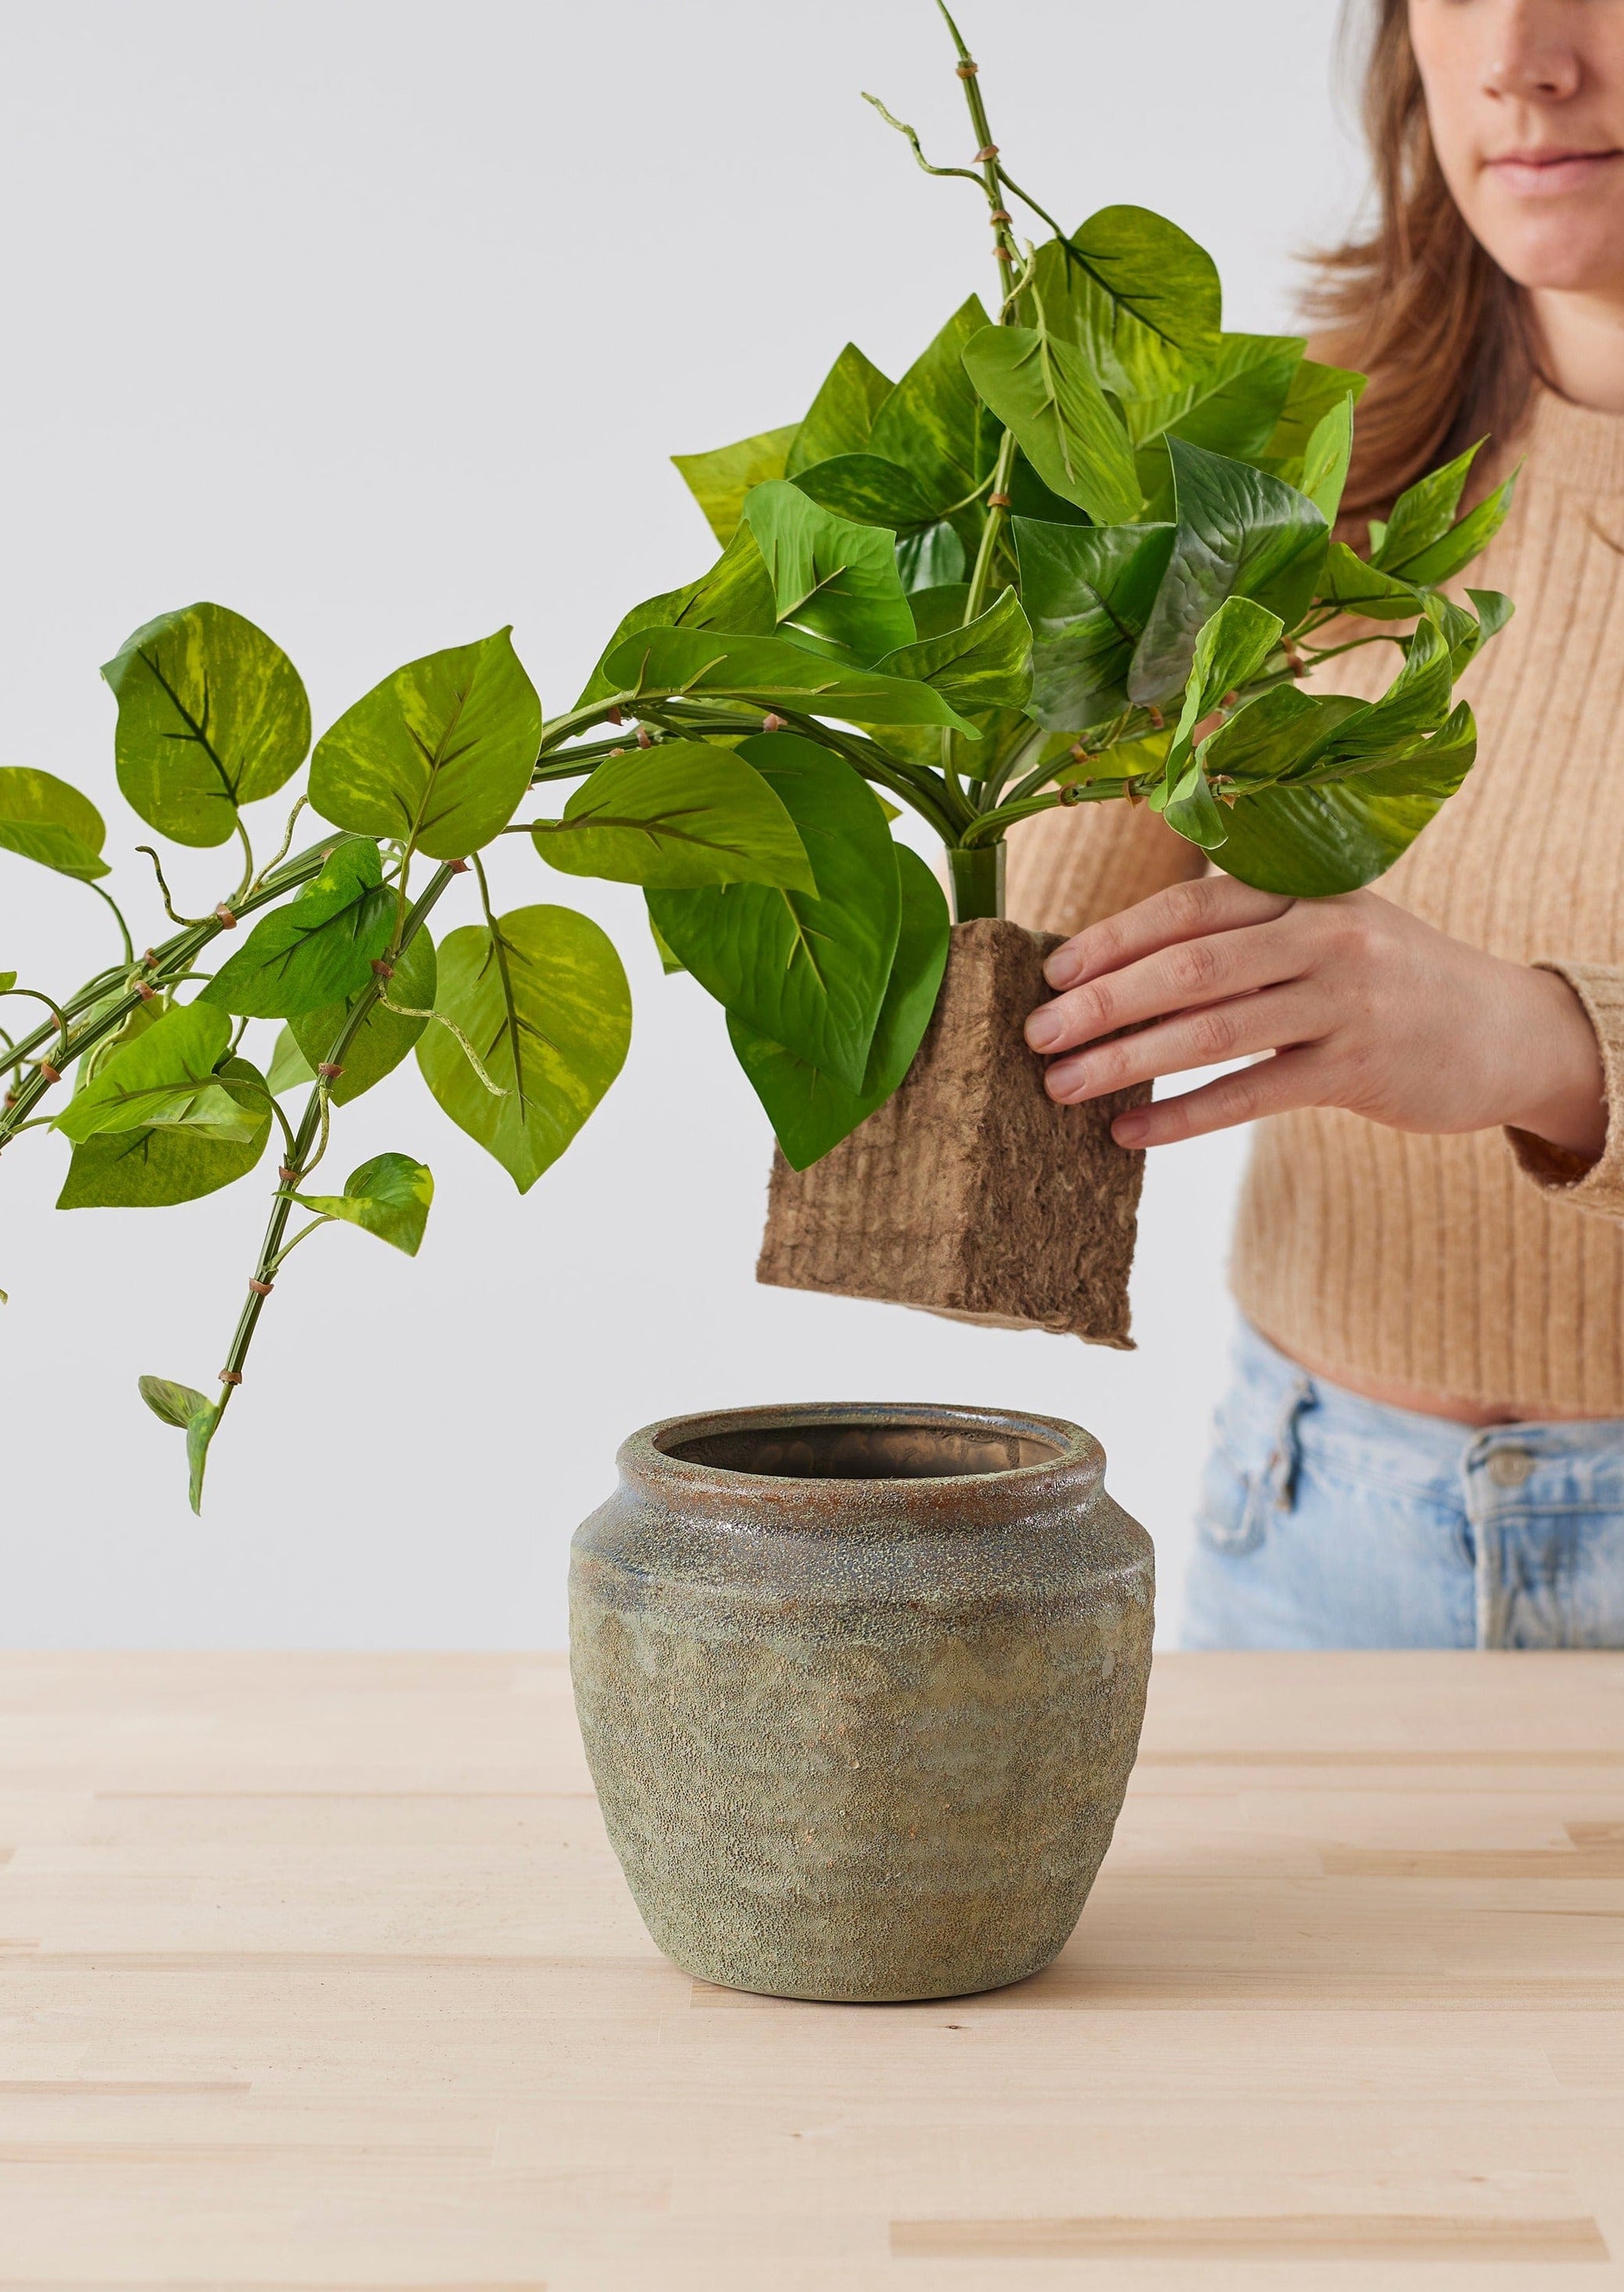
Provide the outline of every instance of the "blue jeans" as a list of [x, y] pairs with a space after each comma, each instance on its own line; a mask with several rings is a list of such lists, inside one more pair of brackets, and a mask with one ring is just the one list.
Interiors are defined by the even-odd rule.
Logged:
[[1505, 1649], [1624, 1649], [1624, 1420], [1521, 1424], [1478, 1430], [1365, 1400], [1306, 1373], [1242, 1324], [1231, 1388], [1220, 1408], [1202, 1489], [1183, 1642], [1191, 1649], [1484, 1648]]

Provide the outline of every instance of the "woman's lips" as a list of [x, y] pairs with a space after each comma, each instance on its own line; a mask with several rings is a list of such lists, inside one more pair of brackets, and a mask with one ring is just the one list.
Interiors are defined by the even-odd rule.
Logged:
[[1619, 149], [1601, 149], [1588, 151], [1517, 152], [1487, 162], [1488, 170], [1508, 190], [1522, 197], [1555, 197], [1588, 188], [1607, 170], [1614, 167], [1624, 156]]

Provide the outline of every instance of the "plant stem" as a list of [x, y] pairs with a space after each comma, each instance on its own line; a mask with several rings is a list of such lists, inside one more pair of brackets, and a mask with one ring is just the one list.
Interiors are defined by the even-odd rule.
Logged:
[[963, 625], [968, 625], [983, 613], [991, 584], [995, 552], [1009, 512], [1000, 497], [1007, 495], [1016, 448], [1014, 432], [1005, 431], [993, 474], [993, 498], [983, 529], [963, 617]]
[[[327, 1091], [318, 1083], [305, 1107], [286, 1166], [292, 1174], [274, 1201], [253, 1278], [264, 1283], [271, 1279], [292, 1211], [291, 1190], [306, 1175], [305, 1161], [326, 1122]], [[252, 1288], [239, 1317], [223, 1370], [218, 1415], [222, 1416], [241, 1374], [266, 1297]], [[383, 981], [376, 976], [358, 997], [324, 1064], [340, 1065], [382, 989]], [[448, 864], [440, 867], [412, 908], [401, 935], [400, 948], [410, 944], [457, 871]]]
[[122, 938], [126, 964], [133, 965], [134, 959], [133, 943], [127, 923], [117, 902], [98, 883], [85, 879], [88, 888], [94, 892], [110, 908], [117, 924]]
[[1007, 844], [1002, 840], [973, 847], [961, 844], [948, 850], [948, 858], [953, 919], [957, 924], [985, 917], [1000, 918], [1004, 913]]

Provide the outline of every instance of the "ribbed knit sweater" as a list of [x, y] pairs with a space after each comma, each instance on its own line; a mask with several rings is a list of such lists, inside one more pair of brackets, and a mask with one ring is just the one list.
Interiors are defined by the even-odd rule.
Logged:
[[[1540, 396], [1521, 445], [1527, 458], [1507, 527], [1465, 578], [1512, 595], [1516, 615], [1458, 688], [1479, 716], [1480, 755], [1466, 784], [1374, 891], [1447, 932], [1502, 957], [1556, 970], [1580, 995], [1600, 1041], [1610, 1104], [1607, 1143], [1589, 1169], [1534, 1141], [1497, 1130], [1460, 1136], [1405, 1135], [1339, 1110], [1298, 1111], [1258, 1123], [1239, 1214], [1231, 1282], [1243, 1312], [1280, 1347], [1318, 1368], [1532, 1416], [1563, 1412], [1624, 1416], [1624, 420]], [[1070, 932], [1202, 869], [1203, 859], [1144, 808], [1112, 803], [1046, 814], [1011, 838], [1010, 912], [1027, 924]], [[1399, 655], [1385, 644], [1348, 656], [1318, 675], [1320, 687], [1371, 695], [1392, 679]]]

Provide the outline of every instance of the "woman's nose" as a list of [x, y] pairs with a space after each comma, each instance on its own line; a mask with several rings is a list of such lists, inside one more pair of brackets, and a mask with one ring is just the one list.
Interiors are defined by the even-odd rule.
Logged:
[[1558, 103], [1576, 94], [1584, 77], [1583, 58], [1566, 28], [1572, 14], [1571, 0], [1505, 0], [1493, 9], [1483, 74], [1484, 93], [1505, 100]]

